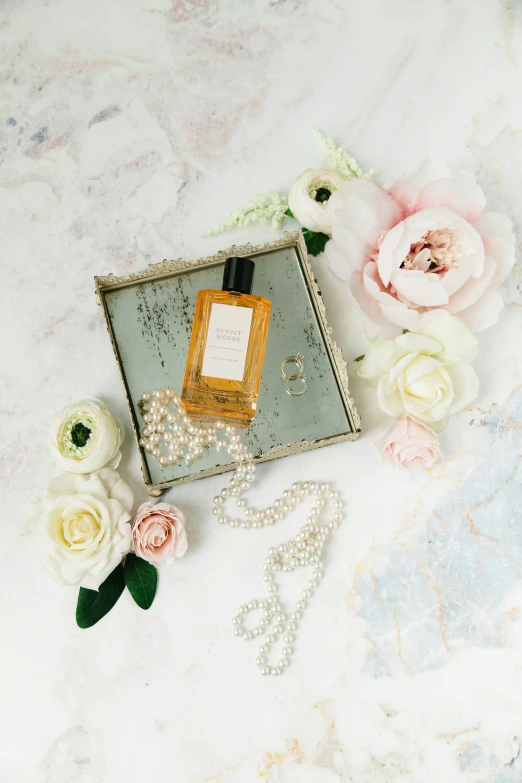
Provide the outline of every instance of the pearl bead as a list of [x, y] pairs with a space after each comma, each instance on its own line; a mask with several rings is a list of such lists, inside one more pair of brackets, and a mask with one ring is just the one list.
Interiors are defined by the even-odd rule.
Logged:
[[[139, 443], [142, 448], [156, 458], [161, 466], [172, 465], [182, 458], [189, 464], [200, 458], [209, 446], [214, 446], [217, 451], [227, 451], [235, 462], [235, 469], [229, 483], [213, 500], [212, 513], [219, 524], [242, 529], [259, 528], [281, 521], [309, 495], [316, 496], [305, 524], [292, 542], [270, 548], [263, 564], [263, 578], [268, 596], [264, 599], [251, 601], [241, 606], [233, 622], [234, 635], [249, 641], [264, 633], [273, 621], [272, 632], [265, 636], [266, 644], [261, 645], [256, 662], [261, 674], [279, 676], [288, 665], [292, 649], [289, 645], [308, 600], [316, 589], [322, 576], [322, 564], [319, 557], [328, 534], [341, 523], [344, 505], [337, 492], [327, 482], [297, 481], [266, 509], [254, 510], [241, 495], [248, 490], [255, 477], [255, 467], [253, 456], [234, 427], [221, 420], [208, 427], [199, 426], [187, 416], [183, 403], [171, 388], [142, 393], [141, 399], [146, 405], [141, 406], [144, 425]], [[312, 576], [308, 580], [294, 611], [287, 618], [275, 594], [279, 588], [276, 575], [312, 565]], [[270, 666], [267, 662], [267, 653], [280, 634], [284, 634], [278, 666]], [[255, 609], [261, 609], [259, 624], [250, 630], [242, 628], [242, 616]], [[237, 508], [242, 509], [243, 519], [232, 519], [224, 514], [224, 505], [229, 497], [235, 498]], [[326, 517], [323, 525], [318, 524], [318, 517], [322, 514]], [[167, 448], [168, 456], [164, 455], [160, 449], [161, 443]], [[325, 509], [329, 500], [332, 513]]]

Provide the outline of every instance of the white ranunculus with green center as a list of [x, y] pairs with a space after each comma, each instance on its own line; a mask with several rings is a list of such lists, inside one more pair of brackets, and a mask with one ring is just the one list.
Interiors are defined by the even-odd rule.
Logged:
[[331, 235], [332, 227], [332, 219], [328, 207], [328, 202], [332, 193], [338, 190], [342, 180], [339, 174], [333, 171], [308, 169], [300, 175], [291, 187], [288, 198], [289, 207], [293, 215], [303, 226], [311, 231]]
[[53, 458], [62, 468], [74, 473], [89, 473], [105, 466], [116, 469], [121, 459], [120, 447], [124, 437], [124, 430], [121, 421], [113, 416], [102, 401], [94, 398], [85, 398], [64, 408], [56, 417], [51, 427], [49, 445]]
[[379, 403], [384, 412], [397, 419], [408, 416], [415, 420], [428, 424], [435, 430], [439, 431], [443, 429], [449, 416], [462, 410], [476, 399], [479, 385], [477, 376], [471, 364], [478, 352], [478, 342], [469, 329], [456, 317], [449, 316], [436, 319], [419, 334], [409, 332], [389, 341], [375, 342], [370, 345], [357, 374], [372, 386], [377, 387]]
[[78, 586], [96, 590], [130, 550], [132, 538], [130, 518], [133, 501], [133, 493], [117, 472], [107, 467], [87, 475], [64, 473], [52, 480], [44, 496], [38, 503], [34, 516], [29, 525], [28, 532], [34, 534], [42, 562], [49, 575], [61, 585]]

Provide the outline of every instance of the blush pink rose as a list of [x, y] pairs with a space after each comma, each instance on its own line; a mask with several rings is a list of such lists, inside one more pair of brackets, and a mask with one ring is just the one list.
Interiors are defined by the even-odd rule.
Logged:
[[153, 504], [147, 501], [138, 508], [132, 531], [133, 541], [136, 554], [143, 559], [156, 566], [170, 564], [174, 558], [181, 558], [185, 553], [188, 546], [185, 528], [185, 520], [182, 513], [177, 507], [164, 503]]
[[484, 212], [485, 198], [483, 191], [468, 171], [453, 176], [446, 164], [427, 160], [417, 171], [385, 189], [368, 180], [356, 179], [341, 184], [328, 201], [332, 222], [332, 238], [325, 250], [331, 271], [341, 279], [349, 280], [352, 293], [362, 310], [371, 320], [395, 333], [405, 329], [419, 333], [432, 320], [443, 314], [457, 316], [473, 331], [483, 330], [495, 322], [504, 303], [496, 288], [505, 280], [513, 265], [515, 256], [515, 240], [511, 221], [502, 214]]
[[381, 448], [381, 455], [396, 466], [413, 469], [420, 469], [432, 467], [442, 456], [437, 435], [432, 429], [410, 418], [406, 417], [396, 422], [387, 433]]

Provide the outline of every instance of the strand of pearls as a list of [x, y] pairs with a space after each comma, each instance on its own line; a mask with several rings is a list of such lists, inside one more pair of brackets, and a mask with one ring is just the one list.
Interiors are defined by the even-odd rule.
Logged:
[[[268, 598], [251, 601], [241, 606], [233, 621], [234, 634], [247, 641], [265, 635], [255, 662], [262, 675], [280, 675], [290, 663], [297, 625], [322, 576], [322, 554], [324, 545], [330, 533], [339, 526], [343, 516], [343, 504], [337, 491], [328, 484], [312, 481], [296, 482], [266, 509], [255, 509], [242, 496], [250, 488], [255, 476], [255, 467], [252, 454], [241, 440], [235, 428], [220, 420], [206, 427], [198, 426], [186, 416], [183, 404], [172, 389], [144, 392], [138, 404], [145, 423], [139, 444], [163, 466], [173, 464], [183, 458], [190, 464], [202, 456], [206, 447], [213, 446], [219, 451], [227, 450], [237, 464], [228, 485], [214, 498], [212, 512], [219, 524], [245, 529], [266, 527], [282, 520], [311, 495], [314, 499], [309, 515], [296, 538], [276, 548], [271, 547], [263, 564], [263, 577]], [[286, 614], [277, 594], [279, 587], [276, 576], [280, 572], [290, 572], [303, 567], [312, 567], [312, 575], [291, 613]], [[277, 664], [268, 662], [268, 653], [282, 635], [282, 644]], [[262, 612], [258, 625], [249, 629], [244, 624], [245, 616], [254, 611]], [[243, 518], [232, 517], [225, 513], [225, 506], [233, 497]]]

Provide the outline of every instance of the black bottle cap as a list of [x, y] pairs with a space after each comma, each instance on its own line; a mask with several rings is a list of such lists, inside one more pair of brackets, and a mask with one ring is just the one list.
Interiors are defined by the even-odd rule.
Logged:
[[252, 290], [255, 267], [254, 261], [247, 257], [231, 257], [226, 260], [224, 270], [222, 290], [247, 294], [251, 294]]

